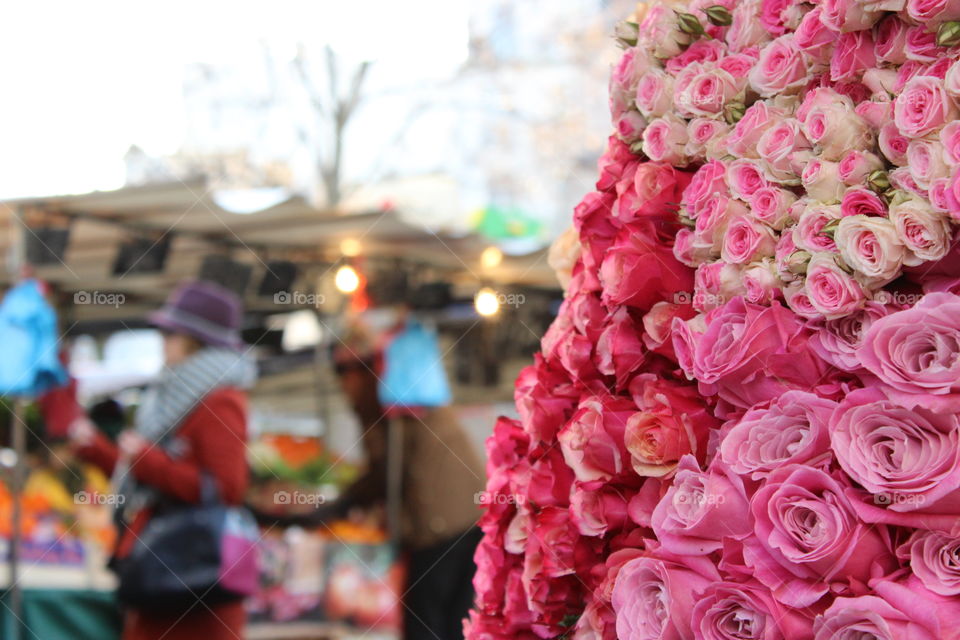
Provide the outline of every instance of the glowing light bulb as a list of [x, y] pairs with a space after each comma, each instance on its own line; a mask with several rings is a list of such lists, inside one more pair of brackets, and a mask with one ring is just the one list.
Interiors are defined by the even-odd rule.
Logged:
[[338, 290], [345, 294], [350, 294], [354, 292], [358, 289], [360, 282], [360, 278], [354, 267], [347, 265], [339, 267], [335, 275], [335, 285]]
[[503, 259], [503, 253], [497, 246], [489, 246], [480, 254], [480, 260], [481, 266], [485, 269], [491, 269], [500, 265]]
[[361, 251], [361, 246], [359, 241], [353, 238], [344, 238], [340, 244], [340, 250], [343, 255], [347, 257], [354, 257], [360, 255]]
[[500, 305], [496, 292], [488, 288], [484, 288], [477, 292], [474, 302], [477, 313], [486, 317], [492, 316], [498, 313]]

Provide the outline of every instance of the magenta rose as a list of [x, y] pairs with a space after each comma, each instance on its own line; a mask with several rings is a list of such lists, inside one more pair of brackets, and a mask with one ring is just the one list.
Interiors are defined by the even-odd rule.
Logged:
[[570, 510], [572, 519], [580, 534], [589, 537], [598, 537], [623, 528], [627, 521], [627, 497], [630, 493], [609, 484], [597, 489], [575, 483], [572, 489], [570, 503]]
[[744, 540], [744, 558], [758, 580], [769, 588], [777, 600], [791, 607], [808, 607], [829, 593], [850, 593], [856, 584], [863, 584], [877, 572], [889, 571], [896, 566], [884, 528], [867, 525], [859, 521], [846, 494], [847, 487], [822, 470], [802, 465], [791, 465], [774, 470], [750, 500], [755, 534]]
[[705, 555], [722, 548], [724, 538], [740, 539], [750, 532], [749, 519], [749, 506], [743, 482], [737, 475], [714, 464], [709, 471], [702, 472], [694, 456], [686, 455], [681, 459], [672, 483], [653, 512], [652, 527], [664, 549], [670, 552], [682, 555]]
[[875, 32], [876, 42], [876, 54], [878, 59], [889, 64], [901, 64], [906, 61], [906, 34], [908, 25], [895, 15], [889, 15], [878, 24]]
[[694, 316], [695, 312], [689, 304], [675, 303], [664, 301], [654, 305], [648, 313], [643, 316], [643, 330], [642, 339], [644, 344], [648, 349], [666, 357], [675, 362], [677, 357], [673, 351], [671, 331], [673, 319], [677, 317], [688, 319]]
[[[515, 493], [524, 503], [539, 508], [551, 506], [564, 507], [569, 506], [570, 491], [575, 478], [574, 473], [565, 460], [562, 452], [557, 446], [546, 450], [544, 454], [530, 462], [528, 466], [520, 465], [515, 478], [517, 487]], [[522, 490], [526, 483], [526, 491]]]
[[871, 190], [861, 186], [856, 186], [846, 190], [841, 201], [841, 216], [848, 216], [861, 215], [866, 216], [885, 217], [887, 214], [887, 205]]
[[894, 109], [894, 122], [901, 133], [912, 138], [918, 138], [938, 129], [948, 121], [956, 119], [958, 115], [957, 108], [951, 97], [947, 94], [942, 80], [929, 76], [916, 76], [907, 82], [902, 92], [896, 97]]
[[850, 477], [874, 495], [875, 503], [899, 512], [922, 511], [945, 513], [943, 505], [938, 508], [937, 502], [944, 499], [960, 518], [960, 424], [954, 415], [936, 414], [920, 407], [910, 410], [891, 402], [876, 388], [857, 390], [848, 395], [833, 414], [831, 434], [832, 447], [839, 463]]
[[535, 623], [542, 626], [542, 631], [553, 635], [562, 629], [561, 624], [573, 608], [570, 603], [582, 599], [583, 583], [575, 576], [576, 566], [575, 553], [578, 536], [567, 509], [556, 507], [546, 507], [534, 515], [524, 559], [522, 584], [530, 610], [535, 613]]
[[871, 300], [865, 304], [863, 309], [856, 313], [832, 320], [820, 321], [813, 325], [816, 330], [811, 337], [809, 345], [824, 361], [843, 371], [852, 372], [862, 371], [862, 365], [857, 352], [862, 343], [865, 333], [876, 320], [887, 315], [895, 309]]
[[675, 556], [661, 549], [648, 555], [630, 560], [622, 566], [617, 576], [611, 599], [616, 616], [617, 637], [623, 640], [678, 640], [695, 637], [691, 628], [692, 612], [699, 595], [712, 583], [720, 581], [720, 576], [712, 562], [705, 558], [685, 556]]
[[668, 164], [655, 162], [643, 162], [638, 165], [633, 176], [633, 182], [640, 206], [635, 210], [635, 216], [658, 216], [665, 217], [678, 210], [682, 194], [692, 178], [692, 173], [677, 170]]
[[865, 367], [883, 383], [885, 392], [895, 401], [907, 407], [922, 406], [938, 412], [954, 412], [960, 401], [960, 296], [948, 293], [929, 293], [915, 307], [894, 313], [878, 320], [871, 326], [858, 353]]
[[763, 97], [795, 93], [806, 81], [808, 73], [807, 61], [803, 52], [797, 45], [794, 34], [790, 33], [777, 38], [762, 48], [758, 62], [751, 71], [749, 78], [751, 86]]
[[912, 571], [927, 589], [942, 596], [960, 596], [960, 536], [954, 536], [936, 531], [915, 531], [907, 541], [897, 549], [897, 555], [903, 560], [908, 561]]
[[622, 307], [613, 312], [603, 332], [599, 335], [596, 347], [597, 368], [602, 374], [614, 377], [617, 390], [625, 388], [632, 374], [643, 364], [645, 357], [645, 350], [640, 338], [642, 332], [626, 307]]
[[752, 408], [731, 426], [725, 426], [719, 450], [722, 459], [735, 473], [750, 474], [754, 480], [760, 480], [778, 468], [790, 464], [807, 464], [829, 451], [829, 421], [837, 403], [804, 391], [794, 390], [785, 393], [768, 404]]
[[525, 367], [519, 375], [515, 385], [514, 399], [523, 429], [535, 441], [547, 442], [554, 440], [558, 428], [567, 421], [576, 408], [579, 398], [579, 393], [574, 387], [569, 377], [546, 364], [541, 355], [537, 354], [535, 358], [535, 364]]
[[569, 422], [560, 429], [557, 437], [565, 460], [580, 482], [607, 481], [622, 473], [625, 467], [626, 453], [623, 442], [625, 426], [629, 417], [637, 410], [629, 399], [612, 396], [601, 397], [587, 396], [581, 402], [578, 409]]
[[838, 177], [846, 184], [851, 186], [863, 184], [871, 172], [883, 168], [884, 164], [880, 158], [871, 152], [858, 150], [853, 150], [846, 153], [841, 160], [838, 167]]
[[784, 606], [773, 598], [768, 589], [753, 580], [746, 582], [720, 582], [711, 584], [701, 595], [693, 609], [692, 625], [694, 632], [700, 634], [693, 636], [704, 640], [806, 640], [812, 636], [812, 620], [799, 612]]
[[[949, 49], [938, 45], [936, 33], [923, 26], [915, 26], [907, 29], [906, 38], [906, 55], [909, 60], [916, 61], [926, 64], [933, 63], [948, 55]], [[940, 75], [925, 68], [923, 75], [934, 76]]]
[[797, 199], [791, 191], [773, 186], [767, 186], [756, 190], [750, 198], [751, 213], [755, 219], [777, 230], [783, 229], [789, 220], [789, 213], [791, 207]]
[[830, 64], [830, 79], [835, 82], [859, 80], [865, 70], [876, 67], [876, 60], [874, 50], [875, 44], [871, 30], [864, 30], [840, 34], [834, 49]]

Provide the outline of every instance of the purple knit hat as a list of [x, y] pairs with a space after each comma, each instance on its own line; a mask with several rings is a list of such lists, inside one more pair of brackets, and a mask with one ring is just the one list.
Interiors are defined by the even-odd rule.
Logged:
[[162, 308], [149, 314], [148, 321], [159, 329], [190, 335], [208, 345], [240, 349], [243, 345], [240, 332], [243, 314], [241, 301], [235, 294], [216, 284], [205, 281], [191, 281], [180, 284], [170, 295]]

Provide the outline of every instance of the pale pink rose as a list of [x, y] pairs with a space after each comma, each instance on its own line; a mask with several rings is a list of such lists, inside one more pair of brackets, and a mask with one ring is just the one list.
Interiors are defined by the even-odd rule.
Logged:
[[744, 290], [743, 295], [748, 302], [755, 304], [768, 304], [780, 296], [781, 284], [776, 274], [772, 260], [766, 258], [760, 262], [756, 262], [743, 269], [741, 276], [741, 280]]
[[770, 40], [770, 35], [757, 18], [760, 4], [759, 0], [748, 0], [737, 3], [733, 9], [732, 14], [733, 20], [727, 31], [725, 38], [730, 50], [734, 53], [738, 53], [755, 46], [761, 46]]
[[870, 68], [865, 71], [861, 81], [871, 92], [872, 96], [888, 97], [895, 92], [899, 81], [898, 75], [896, 71], [892, 69], [882, 68]]
[[685, 122], [675, 116], [669, 115], [651, 121], [643, 132], [643, 152], [652, 160], [681, 166], [687, 164], [687, 159], [684, 153], [684, 148], [687, 142], [687, 133]]
[[872, 31], [866, 30], [841, 34], [834, 49], [830, 64], [830, 79], [835, 82], [844, 81], [856, 81], [866, 69], [876, 66]]
[[610, 110], [613, 121], [617, 121], [629, 108], [634, 96], [637, 80], [649, 64], [645, 55], [636, 48], [627, 48], [611, 72], [609, 84], [609, 94]]
[[817, 145], [820, 150], [822, 158], [826, 160], [839, 161], [850, 149], [864, 149], [873, 147], [873, 133], [866, 121], [856, 114], [851, 99], [836, 93], [836, 99], [829, 104], [817, 106], [807, 112], [803, 124], [804, 130], [810, 141]]
[[944, 84], [946, 92], [951, 96], [955, 98], [960, 98], [960, 61], [954, 61], [950, 67], [946, 75]]
[[882, 285], [896, 278], [900, 274], [907, 252], [899, 237], [894, 223], [885, 218], [857, 215], [841, 218], [835, 234], [835, 241], [846, 264], [860, 274], [866, 283], [873, 285]]
[[694, 118], [689, 123], [687, 128], [688, 140], [685, 150], [686, 155], [696, 159], [713, 158], [717, 155], [712, 148], [725, 136], [730, 132], [731, 127], [723, 121], [707, 118]]
[[742, 200], [748, 200], [759, 189], [769, 185], [769, 184], [757, 162], [742, 157], [730, 163], [727, 168], [727, 183], [732, 194]]
[[670, 58], [680, 54], [691, 41], [691, 37], [679, 30], [676, 14], [673, 8], [665, 4], [655, 4], [646, 13], [639, 26], [639, 35], [638, 47], [650, 50], [655, 57], [663, 59]]
[[750, 199], [751, 213], [754, 218], [777, 230], [783, 229], [789, 221], [789, 214], [791, 206], [798, 199], [791, 191], [773, 186], [759, 188], [754, 192]]
[[704, 63], [694, 62], [685, 67], [674, 76], [673, 89], [673, 105], [674, 115], [687, 115], [686, 110], [685, 97], [687, 89], [700, 74], [708, 68]]
[[908, 81], [903, 91], [895, 100], [894, 120], [898, 129], [903, 135], [914, 138], [918, 138], [938, 129], [947, 122], [958, 118], [958, 110], [953, 100], [946, 92], [943, 81], [937, 78], [928, 76], [917, 76]]
[[949, 214], [954, 221], [960, 222], [960, 171], [954, 173], [947, 186], [945, 193], [946, 200]]
[[743, 286], [740, 266], [722, 261], [700, 264], [695, 274], [695, 280], [694, 295], [692, 301], [694, 307], [700, 311], [707, 311], [723, 304], [734, 297], [745, 294]]
[[896, 309], [878, 302], [868, 301], [860, 312], [848, 316], [827, 321], [817, 320], [813, 325], [816, 330], [810, 340], [810, 346], [823, 360], [843, 371], [856, 372], [864, 370], [857, 352], [863, 341], [863, 337], [874, 321], [887, 315]]
[[801, 175], [801, 181], [809, 197], [817, 201], [825, 203], [839, 202], [845, 187], [839, 178], [838, 163], [825, 160], [812, 159], [805, 166]]
[[742, 90], [745, 81], [735, 79], [730, 73], [718, 68], [702, 71], [686, 87], [681, 96], [678, 105], [683, 113], [690, 116], [712, 116], [722, 112], [725, 104], [733, 99]]
[[866, 120], [873, 129], [878, 131], [882, 129], [887, 123], [892, 121], [893, 115], [893, 104], [888, 93], [880, 97], [875, 96], [872, 100], [857, 104], [855, 108], [856, 113]]
[[727, 196], [719, 195], [708, 201], [701, 210], [695, 224], [693, 245], [695, 249], [709, 249], [712, 253], [719, 255], [727, 227], [735, 219], [747, 215], [748, 210], [745, 204]]
[[649, 118], [659, 117], [665, 114], [673, 107], [673, 78], [662, 70], [656, 69], [650, 69], [638, 81], [635, 96], [636, 106], [643, 115]]
[[645, 119], [639, 112], [632, 110], [628, 110], [618, 119], [615, 125], [618, 137], [627, 144], [631, 144], [640, 140], [647, 123]]
[[[935, 32], [928, 31], [925, 26], [915, 26], [908, 28], [906, 35], [906, 57], [911, 60], [926, 64], [932, 63], [947, 55], [949, 51], [947, 48], [937, 45]], [[938, 75], [925, 70], [924, 75]]]
[[892, 186], [896, 189], [917, 195], [923, 197], [927, 196], [925, 189], [917, 184], [909, 167], [903, 166], [888, 172], [887, 176]]
[[734, 264], [746, 264], [767, 256], [773, 256], [776, 245], [775, 233], [768, 227], [747, 216], [741, 216], [731, 221], [725, 233], [721, 256], [724, 261]]
[[805, 288], [800, 280], [789, 283], [783, 290], [785, 300], [789, 308], [797, 315], [803, 318], [814, 319], [822, 318], [822, 316], [813, 305]]
[[829, 62], [836, 36], [824, 23], [821, 19], [823, 7], [817, 6], [805, 14], [796, 31], [796, 44], [802, 50], [814, 61], [820, 63], [825, 63]]
[[[806, 640], [810, 638], [811, 621], [796, 611], [784, 606], [773, 598], [768, 589], [753, 580], [745, 582], [718, 582], [710, 584], [699, 598], [694, 608], [692, 622], [694, 631], [700, 633], [694, 637], [704, 640], [741, 640], [736, 636], [748, 637], [752, 640]], [[750, 635], [744, 636], [741, 631], [745, 631]]]
[[[926, 191], [933, 179], [949, 177], [950, 169], [944, 160], [945, 148], [939, 141], [924, 139], [915, 139], [910, 141], [907, 151], [907, 165], [917, 185]], [[957, 124], [956, 120], [953, 124]]]
[[883, 14], [877, 11], [872, 11], [860, 3], [849, 0], [823, 0], [821, 5], [822, 11], [821, 19], [825, 26], [836, 32], [844, 32], [861, 31], [870, 28]]
[[842, 158], [838, 167], [838, 175], [844, 183], [851, 186], [863, 184], [866, 180], [870, 173], [883, 168], [884, 164], [880, 158], [870, 151], [856, 150], [851, 150]]
[[[777, 276], [786, 284], [798, 279], [799, 272], [795, 272], [795, 264], [798, 258], [809, 258], [809, 252], [805, 252], [797, 247], [794, 241], [794, 237], [795, 229], [790, 228], [781, 233], [774, 255]], [[804, 268], [807, 260], [802, 260]]]
[[894, 93], [898, 95], [901, 93], [908, 82], [915, 77], [928, 74], [926, 73], [927, 67], [925, 63], [915, 60], [909, 60], [897, 69], [898, 77], [897, 83], [894, 89]]
[[[726, 52], [726, 48], [721, 41], [711, 39], [701, 39], [694, 42], [682, 53], [669, 59], [664, 66], [668, 74], [675, 75], [688, 66], [695, 63], [714, 63], [720, 60]], [[708, 21], [701, 18], [701, 23], [705, 25]]]
[[938, 260], [946, 255], [951, 246], [952, 232], [948, 216], [933, 209], [927, 200], [917, 197], [910, 197], [905, 199], [896, 198], [890, 208], [889, 217], [895, 226], [898, 237], [909, 253], [904, 257], [904, 265], [913, 266], [928, 261]]
[[901, 133], [900, 130], [895, 122], [888, 122], [880, 130], [878, 137], [878, 142], [880, 150], [887, 159], [895, 165], [900, 166], [905, 165], [907, 161], [906, 154], [909, 144], [909, 138]]
[[775, 124], [767, 130], [759, 140], [757, 150], [760, 156], [766, 162], [765, 167], [768, 179], [784, 184], [799, 184], [799, 179], [798, 173], [802, 170], [803, 165], [812, 155], [811, 150], [813, 146], [801, 130], [799, 121], [792, 118], [786, 118]]
[[782, 115], [781, 111], [764, 101], [758, 101], [746, 109], [743, 117], [736, 124], [727, 140], [728, 147], [731, 154], [740, 157], [758, 158], [756, 146], [760, 138], [767, 129], [775, 123], [778, 117]]
[[935, 531], [917, 531], [913, 533], [908, 541], [897, 549], [897, 555], [903, 560], [908, 561], [913, 574], [917, 576], [927, 589], [942, 596], [960, 596], [960, 561], [960, 536], [953, 536]]
[[701, 209], [713, 198], [717, 195], [729, 195], [726, 179], [727, 168], [721, 161], [713, 160], [706, 163], [697, 170], [683, 194], [681, 202], [686, 209], [688, 217], [695, 219], [699, 216]]
[[670, 552], [683, 555], [705, 555], [721, 549], [725, 538], [739, 539], [750, 533], [749, 506], [743, 481], [735, 474], [717, 465], [711, 465], [711, 469], [705, 472], [701, 470], [695, 457], [688, 454], [681, 459], [672, 483], [657, 505], [652, 516], [652, 527], [664, 549]]
[[730, 54], [718, 61], [717, 67], [729, 73], [734, 78], [743, 80], [747, 79], [750, 71], [756, 62], [756, 57], [744, 54]]
[[[960, 423], [953, 413], [938, 414], [919, 406], [909, 409], [888, 400], [880, 389], [871, 387], [852, 392], [845, 397], [832, 417], [830, 433], [833, 451], [841, 467], [857, 483], [876, 497], [875, 503], [897, 512], [955, 513], [960, 518]], [[881, 326], [886, 319], [881, 319], [873, 327]]]
[[954, 166], [960, 165], [960, 121], [951, 121], [944, 126], [939, 135], [939, 139], [943, 147], [943, 160], [947, 163]]
[[797, 247], [812, 253], [821, 252], [836, 252], [836, 244], [831, 236], [822, 232], [823, 227], [832, 222], [841, 218], [841, 207], [837, 205], [826, 206], [820, 205], [811, 205], [804, 208], [796, 225], [793, 229], [793, 241]]
[[677, 232], [674, 240], [673, 253], [677, 260], [684, 265], [691, 267], [696, 267], [703, 260], [708, 259], [709, 253], [698, 249], [694, 247], [694, 233], [690, 228], [684, 227]]
[[849, 189], [844, 193], [841, 205], [841, 216], [847, 216], [860, 215], [871, 216], [886, 217], [887, 213], [887, 205], [871, 190], [861, 186], [857, 186]]
[[751, 71], [749, 77], [751, 86], [762, 96], [787, 95], [797, 92], [807, 80], [808, 69], [805, 55], [798, 47], [795, 41], [795, 35], [791, 33], [777, 38], [763, 48], [757, 63]]
[[836, 407], [836, 403], [805, 391], [791, 390], [767, 404], [749, 409], [742, 417], [724, 426], [718, 455], [735, 472], [744, 475], [750, 474], [752, 480], [761, 480], [778, 468], [790, 464], [807, 464], [828, 452], [830, 444], [829, 429], [831, 416]]
[[960, 4], [953, 0], [907, 0], [906, 5], [907, 14], [918, 23], [925, 24], [929, 29], [946, 21], [957, 20], [960, 16]]
[[815, 253], [811, 259], [807, 269], [805, 285], [808, 296], [813, 307], [828, 320], [850, 315], [860, 309], [866, 303], [866, 294], [858, 282], [837, 263], [838, 255], [830, 253]]
[[928, 191], [927, 196], [932, 208], [936, 211], [947, 213], [950, 209], [949, 199], [947, 194], [949, 189], [950, 182], [949, 178], [939, 178], [932, 181]]
[[906, 33], [908, 25], [895, 15], [889, 15], [880, 22], [875, 31], [876, 43], [876, 54], [878, 59], [889, 64], [901, 64], [906, 61]]

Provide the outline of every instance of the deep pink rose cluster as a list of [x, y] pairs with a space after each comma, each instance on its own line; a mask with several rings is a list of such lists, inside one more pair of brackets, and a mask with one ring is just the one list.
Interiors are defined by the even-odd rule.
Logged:
[[573, 211], [580, 248], [557, 318], [542, 339], [541, 350], [515, 383], [516, 418], [500, 418], [488, 443], [488, 481], [480, 525], [486, 535], [476, 553], [476, 606], [465, 626], [470, 639], [565, 638], [572, 640], [960, 640], [960, 148], [960, 3], [956, 0], [669, 0], [658, 0], [616, 32], [625, 52], [611, 73], [610, 104], [615, 132], [599, 162], [597, 187]]

